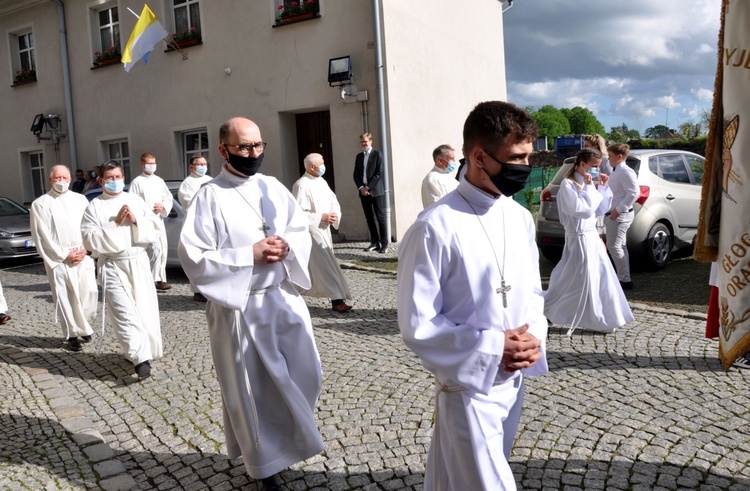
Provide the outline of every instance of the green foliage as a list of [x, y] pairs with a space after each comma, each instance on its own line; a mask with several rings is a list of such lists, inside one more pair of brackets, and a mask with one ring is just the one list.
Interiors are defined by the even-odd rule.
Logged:
[[591, 110], [578, 106], [571, 109], [564, 108], [560, 111], [565, 115], [569, 122], [570, 126], [570, 132], [577, 135], [580, 134], [599, 134], [603, 135], [606, 131]]
[[665, 138], [633, 140], [628, 142], [632, 149], [668, 149], [689, 151], [705, 157], [705, 151], [707, 136], [700, 136], [700, 137], [688, 139], [684, 138]]
[[539, 136], [547, 137], [549, 147], [554, 149], [554, 138], [563, 135], [570, 133], [570, 124], [564, 114], [558, 109], [551, 105], [546, 105], [531, 114], [532, 119], [536, 122], [539, 128]]
[[644, 138], [650, 138], [654, 139], [659, 138], [668, 138], [670, 134], [668, 126], [663, 125], [655, 125], [655, 126], [648, 128], [644, 131]]
[[641, 135], [637, 130], [633, 130], [629, 129], [627, 125], [623, 122], [620, 126], [611, 127], [611, 132], [607, 135], [607, 139], [613, 142], [623, 143], [629, 141], [629, 140], [640, 139]]

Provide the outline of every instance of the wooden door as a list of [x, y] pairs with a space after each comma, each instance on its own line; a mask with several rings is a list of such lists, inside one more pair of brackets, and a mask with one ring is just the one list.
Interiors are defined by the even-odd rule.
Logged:
[[318, 153], [322, 155], [325, 163], [326, 171], [323, 177], [335, 193], [335, 168], [332, 155], [332, 150], [330, 124], [330, 111], [319, 111], [317, 112], [305, 113], [296, 115], [296, 127], [299, 171], [301, 176], [305, 171], [304, 166], [304, 157], [311, 153]]

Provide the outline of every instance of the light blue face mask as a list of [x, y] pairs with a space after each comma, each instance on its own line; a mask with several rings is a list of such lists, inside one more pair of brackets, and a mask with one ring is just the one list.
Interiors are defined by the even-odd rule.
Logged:
[[589, 171], [590, 176], [591, 174], [592, 179], [596, 180], [599, 179], [600, 171], [598, 167], [592, 167]]
[[115, 180], [113, 181], [105, 181], [104, 187], [107, 192], [111, 194], [117, 194], [123, 191], [125, 185], [124, 180]]
[[445, 169], [446, 173], [450, 173], [454, 172], [458, 165], [457, 162], [453, 161], [450, 162], [449, 161]]
[[207, 166], [196, 166], [196, 171], [195, 169], [196, 174], [200, 175], [201, 176], [205, 175], [207, 171]]
[[326, 170], [326, 169], [325, 165], [320, 165], [319, 168], [318, 172], [319, 176], [323, 176]]

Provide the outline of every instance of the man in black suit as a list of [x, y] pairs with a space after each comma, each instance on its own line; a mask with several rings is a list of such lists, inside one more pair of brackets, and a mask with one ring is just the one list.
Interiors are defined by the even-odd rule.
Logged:
[[[371, 242], [366, 251], [377, 251], [382, 254], [386, 253], [388, 248], [388, 240], [385, 216], [385, 185], [383, 181], [382, 162], [382, 156], [381, 152], [372, 148], [372, 133], [365, 133], [360, 136], [360, 141], [363, 151], [356, 156], [353, 177], [359, 191], [359, 195], [369, 230]], [[374, 223], [377, 218], [378, 226]]]

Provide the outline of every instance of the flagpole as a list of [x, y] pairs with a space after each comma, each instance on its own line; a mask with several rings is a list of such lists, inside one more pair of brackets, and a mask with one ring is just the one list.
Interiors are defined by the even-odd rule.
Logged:
[[[164, 41], [168, 48], [175, 50], [181, 54], [183, 60], [189, 59], [187, 55], [179, 46], [174, 40], [175, 39], [170, 39], [170, 42]], [[131, 13], [138, 19], [141, 17], [133, 11], [130, 7], [127, 7], [127, 10]]]

